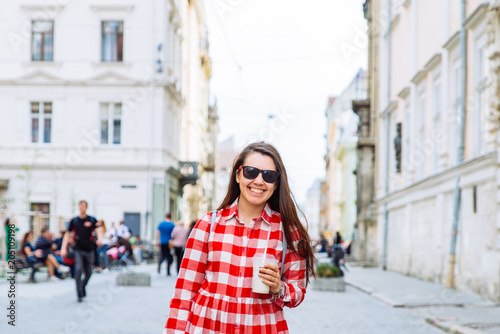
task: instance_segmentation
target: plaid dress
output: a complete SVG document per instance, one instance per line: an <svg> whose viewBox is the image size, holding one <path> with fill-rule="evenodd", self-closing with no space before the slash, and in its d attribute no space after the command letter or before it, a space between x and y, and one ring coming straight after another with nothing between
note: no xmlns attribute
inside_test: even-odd
<svg viewBox="0 0 500 334"><path fill-rule="evenodd" d="M252 276L252 259L255 253L264 253L270 228L268 252L279 261L278 267L281 271L282 249L282 230L280 213L273 211L267 203L261 215L246 226L239 220L237 209L238 198L234 203L219 211L211 233L210 232L211 213L207 214L197 223L188 239L179 275L176 282L175 291L170 303L170 312L163 334L204 333L228 333L283 334L288 333L288 327L283 314L283 307L296 307L303 301L305 293L305 280L306 264L304 259L289 251L286 253L282 282L286 288L284 298L274 298L269 294L261 294L253 293L251 288Z"/></svg>

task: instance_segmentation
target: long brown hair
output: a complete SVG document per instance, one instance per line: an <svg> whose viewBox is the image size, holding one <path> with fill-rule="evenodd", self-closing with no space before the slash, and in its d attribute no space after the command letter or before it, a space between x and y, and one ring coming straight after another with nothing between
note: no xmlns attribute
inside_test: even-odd
<svg viewBox="0 0 500 334"><path fill-rule="evenodd" d="M102 229L102 232L105 233L107 232L107 230L105 222L102 220L101 219L98 223L100 222L100 225Z"/></svg>
<svg viewBox="0 0 500 334"><path fill-rule="evenodd" d="M24 247L25 247L25 243L27 243L27 239L30 238L28 237L34 233L31 231L29 231L25 233L23 238L21 246L22 248L21 250L22 254L26 256L28 254L25 254Z"/></svg>
<svg viewBox="0 0 500 334"><path fill-rule="evenodd" d="M280 155L276 148L270 144L265 142L257 142L247 145L235 159L233 163L228 189L225 197L218 209L219 210L233 203L240 194L240 190L239 185L236 181L236 175L238 171L238 167L242 165L247 155L253 152L257 152L273 159L275 165L280 175L274 192L268 201L271 208L280 213L284 229L284 233L288 246L290 250L306 260L306 285L308 284L311 276L315 278L314 261L314 255L307 229L301 222L298 216L294 197L290 190L286 171ZM292 237L292 231L297 230L299 236ZM299 241L296 247L293 241L295 238Z"/></svg>

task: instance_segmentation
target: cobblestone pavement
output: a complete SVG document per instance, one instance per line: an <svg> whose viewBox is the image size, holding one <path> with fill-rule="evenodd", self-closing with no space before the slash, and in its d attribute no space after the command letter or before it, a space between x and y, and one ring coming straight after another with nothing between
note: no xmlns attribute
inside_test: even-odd
<svg viewBox="0 0 500 334"><path fill-rule="evenodd" d="M169 300L172 296L175 278L156 274L156 265L141 265L132 269L137 272L149 272L152 278L150 287L129 287L115 286L117 272L93 274L87 289L87 297L83 303L77 303L74 282L71 278L57 282L46 282L44 273L37 274L38 284L24 283L26 276L19 276L16 286L17 300L16 327L8 326L6 315L1 316L0 333L65 334L98 334L102 333L125 334L161 333L167 317ZM346 293L323 292L315 291L309 288L305 300L298 308L284 310L291 334L308 333L347 333L351 334L364 333L402 334L407 333L420 333L431 334L443 332L426 323L424 319L428 316L426 309L410 309L394 308L352 287L347 287ZM2 279L0 304L5 315L8 303L6 279Z"/></svg>

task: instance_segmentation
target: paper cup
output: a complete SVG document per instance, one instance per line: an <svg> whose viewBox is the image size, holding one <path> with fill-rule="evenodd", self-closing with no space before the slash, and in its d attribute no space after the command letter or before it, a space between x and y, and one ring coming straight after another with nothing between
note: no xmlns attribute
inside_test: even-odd
<svg viewBox="0 0 500 334"><path fill-rule="evenodd" d="M263 278L259 277L259 269L266 264L271 264L278 265L278 261L272 255L266 254L265 259L263 253L259 253L254 255L253 260L253 265L252 288L252 292L257 293L264 294L268 294L270 289L269 285L262 282Z"/></svg>

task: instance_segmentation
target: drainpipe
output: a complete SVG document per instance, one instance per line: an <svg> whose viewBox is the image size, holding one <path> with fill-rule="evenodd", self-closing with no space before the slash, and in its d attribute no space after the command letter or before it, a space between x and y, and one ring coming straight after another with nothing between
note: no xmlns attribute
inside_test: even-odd
<svg viewBox="0 0 500 334"><path fill-rule="evenodd" d="M457 158L457 165L463 161L464 147L465 121L466 107L465 103L466 95L466 32L465 24L466 16L466 0L461 0L461 22L462 22L460 34L461 75L460 118L460 123L459 144ZM455 274L456 252L456 247L461 199L460 176L457 174L455 182L454 201L453 222L451 234L451 243L448 273L446 283L446 288L455 288Z"/></svg>
<svg viewBox="0 0 500 334"><path fill-rule="evenodd" d="M154 137L154 124L155 102L155 86L156 64L154 57L154 51L153 53L152 66L153 72L151 73L150 84L150 97L151 101L150 112L150 121L149 140L147 154L147 171L146 202L145 225L146 236L150 241L154 241L154 233L149 231L153 231L152 226L152 204L153 200L152 173L152 168ZM156 41L156 9L155 2L152 2L152 31L153 41Z"/></svg>
<svg viewBox="0 0 500 334"><path fill-rule="evenodd" d="M387 106L391 105L390 104L391 98L390 92L391 88L391 14L391 0L388 0L388 6L387 13L388 11L387 38ZM390 138L390 115L388 107L385 112L386 126L386 154L385 158L386 162L385 175L385 196L387 196L389 192L389 160L390 162L389 154L390 144L389 146ZM382 265L382 269L385 270L387 269L387 254L388 232L388 214L387 201L385 199L383 209L384 220L383 233L383 244Z"/></svg>

